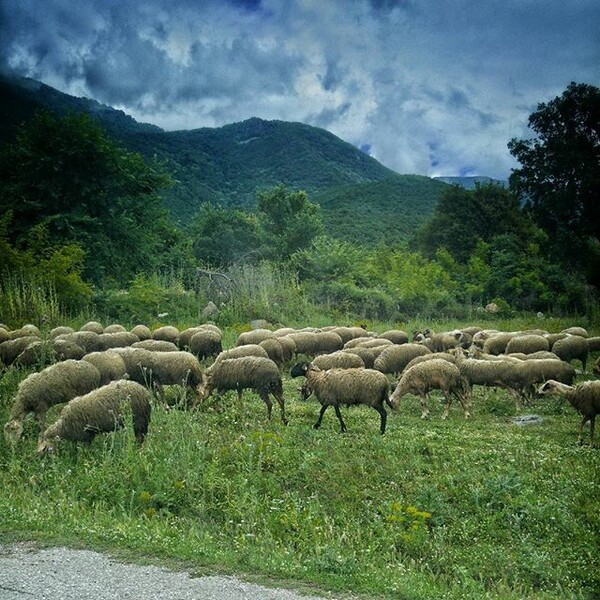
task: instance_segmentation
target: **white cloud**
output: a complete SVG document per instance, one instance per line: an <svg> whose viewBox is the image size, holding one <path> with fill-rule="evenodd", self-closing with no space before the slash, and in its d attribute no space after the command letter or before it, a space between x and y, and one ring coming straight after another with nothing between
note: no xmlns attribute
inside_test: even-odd
<svg viewBox="0 0 600 600"><path fill-rule="evenodd" d="M135 118L172 129L218 126L252 117L306 122L327 129L357 146L369 145L371 153L385 165L403 173L455 175L464 172L505 178L514 164L506 146L509 139L525 135L527 118L536 105L561 93L571 81L599 84L600 43L594 26L600 21L600 5L594 0L567 3L557 0L508 0L502 3L482 0L433 1L395 0L268 0L142 1L92 0L83 4L62 0L5 0L0 29L0 49L5 67L38 79L69 93L88 96L131 113Z"/></svg>

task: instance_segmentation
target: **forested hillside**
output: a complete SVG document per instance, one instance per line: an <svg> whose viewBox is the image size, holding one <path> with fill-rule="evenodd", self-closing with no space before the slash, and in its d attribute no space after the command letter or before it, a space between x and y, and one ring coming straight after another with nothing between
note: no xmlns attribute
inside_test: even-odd
<svg viewBox="0 0 600 600"><path fill-rule="evenodd" d="M267 121L255 118L221 127L169 132L152 125L139 123L124 113L88 99L71 97L32 79L0 79L0 107L4 116L0 128L0 142L11 139L19 123L32 117L38 108L47 108L61 116L73 111L86 113L97 119L107 132L129 150L139 152L148 159L157 157L172 175L176 184L162 192L167 205L177 222L186 223L196 213L202 203L209 202L227 207L255 208L257 192L282 184L293 190L305 190L311 199L324 204L324 228L334 236L353 239L354 235L347 236L359 222L366 235L357 238L369 242L390 232L390 218L397 225L396 234L403 237L431 214L445 185L425 177L399 175L355 147L325 130L300 123Z"/></svg>

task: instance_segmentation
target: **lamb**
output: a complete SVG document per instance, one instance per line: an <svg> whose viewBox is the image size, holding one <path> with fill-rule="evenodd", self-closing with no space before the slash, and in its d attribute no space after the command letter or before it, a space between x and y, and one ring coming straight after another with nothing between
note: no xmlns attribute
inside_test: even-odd
<svg viewBox="0 0 600 600"><path fill-rule="evenodd" d="M113 381L125 378L127 374L127 371L124 359L118 352L109 350L97 352L88 353L81 359L90 363L96 367L100 374L100 385L103 386Z"/></svg>
<svg viewBox="0 0 600 600"><path fill-rule="evenodd" d="M323 370L335 368L364 368L365 365L363 360L360 356L342 351L337 351L332 353L319 355L312 362L312 364Z"/></svg>
<svg viewBox="0 0 600 600"><path fill-rule="evenodd" d="M374 368L384 373L395 374L402 372L408 363L417 356L432 352L424 345L417 343L407 343L400 345L391 345L384 349L379 356L375 359Z"/></svg>
<svg viewBox="0 0 600 600"><path fill-rule="evenodd" d="M390 382L384 374L377 370L360 368L321 370L312 363L302 362L295 365L291 371L291 377L306 376L306 382L303 388L303 399L308 398L313 392L321 404L321 408L318 419L314 426L315 430L321 426L323 415L329 406L333 406L339 421L342 433L346 432L347 428L343 420L340 409L340 404L351 405L362 404L374 408L380 415L380 431L383 435L386 429L387 413L384 407L384 402L392 409L389 398Z"/></svg>
<svg viewBox="0 0 600 600"><path fill-rule="evenodd" d="M271 420L272 404L269 393L273 395L281 408L281 421L287 425L288 421L285 415L285 406L282 379L277 365L269 358L254 356L245 356L245 357L225 359L217 361L202 373L202 380L198 390L198 400L196 404L203 402L216 390L220 392L230 390L237 390L239 402L245 389L253 389L260 397L266 405L268 419Z"/></svg>
<svg viewBox="0 0 600 600"><path fill-rule="evenodd" d="M10 420L4 425L4 433L7 440L14 443L18 442L23 432L23 421L28 414L33 412L37 418L40 433L44 432L46 414L51 406L67 402L75 397L89 392L99 386L101 377L97 368L89 362L81 360L67 360L52 365L37 373L32 373L20 383L17 392L10 414Z"/></svg>
<svg viewBox="0 0 600 600"><path fill-rule="evenodd" d="M586 338L576 335L568 335L567 337L557 340L552 347L552 351L565 361L570 362L575 359L579 360L582 365L583 372L586 372L586 366L589 353L589 346Z"/></svg>
<svg viewBox="0 0 600 600"><path fill-rule="evenodd" d="M505 354L512 354L517 353L530 354L540 351L549 351L550 347L547 338L541 335L528 334L526 335L518 335L510 339L505 349Z"/></svg>
<svg viewBox="0 0 600 600"><path fill-rule="evenodd" d="M390 399L394 409L398 408L402 397L407 394L412 394L420 397L421 409L421 418L426 418L430 415L427 403L429 392L434 389L441 389L447 402L442 418L447 419L454 396L459 400L463 408L465 418L470 418L469 403L470 387L468 382L456 365L446 360L439 358L435 358L415 364L404 371Z"/></svg>
<svg viewBox="0 0 600 600"><path fill-rule="evenodd" d="M589 420L590 424L590 446L594 446L594 439L595 417L600 411L600 380L587 381L573 386L569 385L553 380L547 380L538 390L539 395L545 395L556 394L565 397L577 412L583 416L579 429L578 442L581 446L583 442L583 427Z"/></svg>
<svg viewBox="0 0 600 600"><path fill-rule="evenodd" d="M143 386L135 382L122 380L116 381L70 400L61 412L58 420L44 431L38 444L38 452L53 452L56 441L63 440L90 443L97 434L115 431L123 427L126 412L130 406L134 434L138 444L142 444L147 434L151 415L151 393Z"/></svg>

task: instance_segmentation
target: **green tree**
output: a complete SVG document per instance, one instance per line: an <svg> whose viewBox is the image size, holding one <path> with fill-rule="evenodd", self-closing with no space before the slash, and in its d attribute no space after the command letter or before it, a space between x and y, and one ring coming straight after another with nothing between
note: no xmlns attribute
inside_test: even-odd
<svg viewBox="0 0 600 600"><path fill-rule="evenodd" d="M257 260L259 249L259 239L257 219L254 215L239 209L229 209L214 205L210 203L204 203L194 218L189 233L193 241L193 252L195 257L205 264L216 266L229 266L236 263L251 263Z"/></svg>
<svg viewBox="0 0 600 600"><path fill-rule="evenodd" d="M157 191L171 184L170 178L157 163L148 164L141 155L123 150L87 115L73 114L59 118L48 112L40 112L20 129L14 142L0 149L0 214L12 211L14 222L9 241L20 246L27 246L32 228L43 224L48 232L50 246L70 242L75 243L86 251L84 277L98 283L108 280L126 281L139 271L157 268L162 257L177 235Z"/></svg>
<svg viewBox="0 0 600 600"><path fill-rule="evenodd" d="M258 215L260 236L264 254L266 258L278 260L286 260L295 252L309 247L311 243L323 230L319 206L309 201L307 194L303 191L289 191L283 184L265 191L258 193Z"/></svg>
<svg viewBox="0 0 600 600"><path fill-rule="evenodd" d="M511 187L524 197L527 207L537 222L549 235L554 254L573 270L583 270L596 286L600 285L600 89L594 86L572 82L562 95L546 103L540 103L535 111L530 115L528 123L535 136L529 139L512 139L508 145L510 152L521 164L520 168L513 170L510 180Z"/></svg>
<svg viewBox="0 0 600 600"><path fill-rule="evenodd" d="M467 190L458 186L453 186L443 193L431 219L417 232L411 241L411 246L419 250L430 258L435 258L439 248L445 247L455 260L463 264L467 262L480 241L489 242L494 236L506 233L514 233L523 238L529 236L533 225L521 211L517 196L501 186L495 184L477 185L474 190Z"/></svg>

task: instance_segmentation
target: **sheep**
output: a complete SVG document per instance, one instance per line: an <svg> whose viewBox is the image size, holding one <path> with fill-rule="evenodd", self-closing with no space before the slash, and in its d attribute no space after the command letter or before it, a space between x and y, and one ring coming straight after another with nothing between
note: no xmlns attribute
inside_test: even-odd
<svg viewBox="0 0 600 600"><path fill-rule="evenodd" d="M338 351L328 354L323 354L316 357L311 363L322 370L325 370L335 368L364 368L365 366L363 359L359 356L355 354L351 354L343 351Z"/></svg>
<svg viewBox="0 0 600 600"><path fill-rule="evenodd" d="M319 416L313 428L318 429L321 425L324 414L329 406L333 406L339 421L342 433L346 432L347 428L343 420L340 409L340 404L351 405L361 404L373 407L380 415L380 431L383 436L386 429L387 413L384 407L384 403L392 408L389 397L390 383L387 377L379 371L373 369L357 368L321 370L312 363L302 362L295 365L291 370L291 377L306 376L306 382L302 389L302 393L304 400L314 393L321 405Z"/></svg>
<svg viewBox="0 0 600 600"><path fill-rule="evenodd" d="M179 351L179 347L172 342L161 340L148 339L144 339L134 343L130 345L133 348L140 348L152 351L169 352L174 352Z"/></svg>
<svg viewBox="0 0 600 600"><path fill-rule="evenodd" d="M47 364L54 361L54 348L51 341L43 341L39 340L29 344L16 358L13 363L16 365L26 367L31 367L42 364Z"/></svg>
<svg viewBox="0 0 600 600"><path fill-rule="evenodd" d="M66 326L59 326L52 329L49 334L49 338L53 340L58 336L60 335L74 333L74 329L72 327Z"/></svg>
<svg viewBox="0 0 600 600"><path fill-rule="evenodd" d="M129 379L145 385L155 387L160 391L163 385L177 385L190 388L196 392L196 388L202 382L202 373L200 364L196 356L188 352L181 351L169 352L152 351L140 348L125 347L112 350L121 354L124 361Z"/></svg>
<svg viewBox="0 0 600 600"><path fill-rule="evenodd" d="M494 354L498 355L506 352L506 348L509 342L516 334L513 332L501 332L492 335L488 338L487 338L483 344L483 351L490 354Z"/></svg>
<svg viewBox="0 0 600 600"><path fill-rule="evenodd" d="M147 340L152 338L152 332L148 326L142 324L138 324L131 329L131 333L137 336L140 341Z"/></svg>
<svg viewBox="0 0 600 600"><path fill-rule="evenodd" d="M360 357L363 361L365 368L374 368L375 357L380 354L376 354L372 348L359 347L361 346L353 348L344 348L342 352L356 355Z"/></svg>
<svg viewBox="0 0 600 600"><path fill-rule="evenodd" d="M70 334L61 334L55 338L55 342L60 340L65 341L71 344L75 344L81 348L87 353L105 349L100 342L99 339L100 334L90 330L81 330Z"/></svg>
<svg viewBox="0 0 600 600"><path fill-rule="evenodd" d="M550 347L546 337L539 335L528 334L524 335L518 335L510 339L507 344L505 350L505 354L512 354L516 353L531 354L538 351L549 351Z"/></svg>
<svg viewBox="0 0 600 600"><path fill-rule="evenodd" d="M249 344L258 344L265 339L272 337L275 337L275 333L273 331L266 329L257 329L249 331L240 333L238 337L236 342L236 346L239 346Z"/></svg>
<svg viewBox="0 0 600 600"><path fill-rule="evenodd" d="M293 340L285 336L266 339L258 344L268 351L270 357L277 362L271 354L273 352L278 353L277 347L281 348L282 361L281 362L282 365L290 362L297 350L296 345Z"/></svg>
<svg viewBox="0 0 600 600"><path fill-rule="evenodd" d="M594 352L600 350L600 336L595 336L587 338L588 347L589 353Z"/></svg>
<svg viewBox="0 0 600 600"><path fill-rule="evenodd" d="M143 386L134 381L115 381L69 401L61 412L58 419L44 431L38 444L38 453L52 452L59 440L90 443L97 434L115 431L123 427L125 414L130 406L135 437L138 444L142 444L148 431L152 408L150 403L151 393Z"/></svg>
<svg viewBox="0 0 600 600"><path fill-rule="evenodd" d="M41 333L38 327L32 324L25 324L21 328L9 332L10 339L15 339L30 336L34 336L41 339Z"/></svg>
<svg viewBox="0 0 600 600"><path fill-rule="evenodd" d="M31 374L20 383L17 392L11 411L9 420L4 426L4 432L6 439L10 442L16 443L21 438L23 431L23 421L28 414L33 412L37 418L40 433L44 432L46 414L51 406L64 403L79 395L85 394L99 386L101 377L97 368L89 362L81 360L67 360L52 365L39 372Z"/></svg>
<svg viewBox="0 0 600 600"><path fill-rule="evenodd" d="M114 323L106 327L105 326L103 333L109 334L110 333L122 333L127 332L126 328L123 325Z"/></svg>
<svg viewBox="0 0 600 600"><path fill-rule="evenodd" d="M0 364L7 366L13 364L19 355L29 346L33 343L41 341L38 336L30 335L28 336L20 337L13 339L9 339L1 343L0 344Z"/></svg>
<svg viewBox="0 0 600 600"><path fill-rule="evenodd" d="M420 343L424 343L432 352L444 352L458 346L464 347L468 347L472 341L472 337L465 334L459 330L453 330L455 331L435 333L421 340Z"/></svg>
<svg viewBox="0 0 600 600"><path fill-rule="evenodd" d="M198 389L198 399L196 405L204 401L216 390L220 392L230 390L237 390L239 402L241 400L244 389L253 389L260 397L267 406L267 419L271 420L272 404L269 393L273 395L280 406L282 422L287 425L288 421L285 415L285 406L282 379L277 365L269 358L254 356L247 356L236 358L224 359L214 363L202 375L202 381Z"/></svg>
<svg viewBox="0 0 600 600"><path fill-rule="evenodd" d="M193 334L190 340L189 351L200 359L217 356L223 349L222 342L222 334L210 329L201 329Z"/></svg>
<svg viewBox="0 0 600 600"><path fill-rule="evenodd" d="M176 327L172 326L164 326L156 329L152 334L152 338L158 340L169 341L177 345L178 343L180 332Z"/></svg>
<svg viewBox="0 0 600 600"><path fill-rule="evenodd" d="M549 347L552 348L552 347L557 340L567 337L568 333L549 333L544 336L548 341L549 343Z"/></svg>
<svg viewBox="0 0 600 600"><path fill-rule="evenodd" d="M259 356L265 358L269 358L268 351L259 344L245 344L247 345L237 346L228 350L222 351L215 359L213 364L221 360L233 358L238 358L246 356Z"/></svg>
<svg viewBox="0 0 600 600"><path fill-rule="evenodd" d="M414 357L432 352L424 345L416 343L406 343L408 344L397 345L393 344L383 350L379 356L375 359L374 368L384 373L393 374L400 373Z"/></svg>
<svg viewBox="0 0 600 600"><path fill-rule="evenodd" d="M259 345L266 350L269 358L275 362L280 369L281 369L286 360L291 360L291 354L284 354L284 349L279 339L274 337L266 339L260 342Z"/></svg>
<svg viewBox="0 0 600 600"><path fill-rule="evenodd" d="M577 412L583 416L579 429L578 442L581 446L583 442L583 427L589 420L590 424L590 446L594 446L594 439L595 417L600 411L600 380L588 381L580 383L574 386L565 384L554 380L547 380L538 390L539 395L545 395L556 394L565 397Z"/></svg>
<svg viewBox="0 0 600 600"><path fill-rule="evenodd" d="M339 335L342 339L344 345L352 339L359 337L373 337L373 334L366 331L363 328L354 326L356 327L335 327L332 331Z"/></svg>
<svg viewBox="0 0 600 600"><path fill-rule="evenodd" d="M585 328L577 326L572 326L574 327L565 328L560 332L569 335L574 335L579 336L584 338L588 338L589 336L588 332Z"/></svg>
<svg viewBox="0 0 600 600"><path fill-rule="evenodd" d="M382 339L387 339L391 341L395 344L401 344L408 343L409 339L408 335L405 331L399 330L389 330L377 336Z"/></svg>
<svg viewBox="0 0 600 600"><path fill-rule="evenodd" d="M456 364L456 358L454 354L443 352L432 352L432 353L419 356L415 357L408 363L403 371L404 372L408 369L416 364L419 364L430 360L437 359L445 360L454 364Z"/></svg>
<svg viewBox="0 0 600 600"><path fill-rule="evenodd" d="M552 351L565 361L570 362L575 359L581 361L583 373L586 371L586 366L589 353L589 347L586 338L576 335L568 335L567 337L557 340L552 347Z"/></svg>
<svg viewBox="0 0 600 600"><path fill-rule="evenodd" d="M595 362L593 369L593 372L598 375L600 375L600 357L598 357Z"/></svg>
<svg viewBox="0 0 600 600"><path fill-rule="evenodd" d="M97 342L97 351L101 351L119 347L124 347L131 346L132 344L140 341L136 335L126 331L110 332L105 329L104 333L98 335Z"/></svg>
<svg viewBox="0 0 600 600"><path fill-rule="evenodd" d="M121 354L111 349L106 351L94 352L84 355L82 359L90 363L96 367L100 374L100 385L103 386L113 381L125 378L127 373L125 362Z"/></svg>
<svg viewBox="0 0 600 600"><path fill-rule="evenodd" d="M71 340L65 339L60 339L60 335L57 339L54 339L52 343L55 360L62 361L69 359L73 359L80 360L87 353L82 347Z"/></svg>
<svg viewBox="0 0 600 600"><path fill-rule="evenodd" d="M375 338L356 338L348 342L343 348L349 349L358 347L371 348L377 348L383 346L390 346L394 344L391 340L384 338L373 337Z"/></svg>
<svg viewBox="0 0 600 600"><path fill-rule="evenodd" d="M90 331L99 334L104 332L104 328L103 328L102 324L96 321L90 321L80 327L79 331Z"/></svg>
<svg viewBox="0 0 600 600"><path fill-rule="evenodd" d="M0 326L0 343L2 343L10 339L10 337L9 330L3 326Z"/></svg>
<svg viewBox="0 0 600 600"><path fill-rule="evenodd" d="M454 396L459 400L463 408L465 418L470 418L469 403L470 387L466 378L455 364L440 358L434 358L429 360L415 364L403 371L402 375L390 399L394 409L398 408L402 397L407 394L412 394L420 397L421 409L421 418L426 418L430 415L427 403L429 392L434 389L441 389L447 402L442 418L447 419Z"/></svg>
<svg viewBox="0 0 600 600"><path fill-rule="evenodd" d="M550 351L537 351L529 354L519 353L513 353L499 356L504 357L516 358L522 360L534 360L545 359L560 360L560 358L554 353Z"/></svg>

